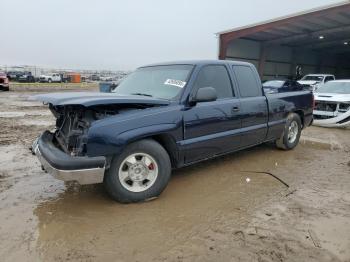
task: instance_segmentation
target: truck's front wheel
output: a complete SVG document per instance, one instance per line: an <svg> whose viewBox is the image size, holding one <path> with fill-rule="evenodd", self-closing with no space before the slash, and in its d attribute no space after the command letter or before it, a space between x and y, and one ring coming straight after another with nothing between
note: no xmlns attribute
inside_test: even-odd
<svg viewBox="0 0 350 262"><path fill-rule="evenodd" d="M284 131L280 138L276 141L276 145L277 147L285 150L289 150L294 148L295 147L296 147L299 142L300 137L302 128L301 120L298 114L294 113L292 113L287 117L287 121L285 126Z"/></svg>
<svg viewBox="0 0 350 262"><path fill-rule="evenodd" d="M122 154L113 158L110 167L105 174L104 183L106 190L114 200L125 203L142 201L156 197L164 190L168 183L171 173L171 163L168 155L165 149L160 144L153 140L149 139L145 139L128 145Z"/></svg>

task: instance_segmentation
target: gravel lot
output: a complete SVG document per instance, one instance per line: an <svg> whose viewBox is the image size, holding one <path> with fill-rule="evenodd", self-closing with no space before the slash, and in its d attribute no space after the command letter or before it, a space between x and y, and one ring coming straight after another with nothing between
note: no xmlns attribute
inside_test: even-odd
<svg viewBox="0 0 350 262"><path fill-rule="evenodd" d="M197 261L350 261L350 130L330 129L311 127L304 131L301 144L294 150L286 152L275 149L273 145L264 145L175 171L169 185L159 199L145 203L124 205L111 201L101 185L81 186L73 183L65 184L42 171L37 160L28 150L33 139L46 129L52 128L54 121L46 106L34 101L28 101L28 97L39 92L51 92L63 89L59 86L41 86L16 86L11 92L0 92L0 256L2 261ZM96 90L96 86L68 86L63 91L80 90ZM266 173L276 175L281 181Z"/></svg>

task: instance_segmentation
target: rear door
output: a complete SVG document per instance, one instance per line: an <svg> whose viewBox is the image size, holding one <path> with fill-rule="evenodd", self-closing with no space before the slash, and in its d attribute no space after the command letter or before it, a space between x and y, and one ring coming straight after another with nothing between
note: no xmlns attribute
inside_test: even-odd
<svg viewBox="0 0 350 262"><path fill-rule="evenodd" d="M190 108L184 112L184 138L183 145L185 153L185 162L188 163L197 161L209 157L239 148L240 144L240 139L239 130L241 126L241 121L239 115L240 102L233 90L232 83L227 67L224 65L205 65L199 72L192 90L193 95L200 87L212 87L216 89L218 100L210 102L201 102Z"/></svg>
<svg viewBox="0 0 350 262"><path fill-rule="evenodd" d="M234 77L240 94L241 106L242 134L241 143L241 147L244 147L257 144L262 142L265 140L267 133L268 111L267 99L262 91L262 85L255 69L247 65L234 65L233 67Z"/></svg>

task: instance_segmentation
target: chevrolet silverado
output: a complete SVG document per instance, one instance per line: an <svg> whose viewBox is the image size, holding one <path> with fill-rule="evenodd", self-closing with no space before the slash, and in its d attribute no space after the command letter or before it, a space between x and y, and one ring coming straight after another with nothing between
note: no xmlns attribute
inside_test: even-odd
<svg viewBox="0 0 350 262"><path fill-rule="evenodd" d="M42 94L34 98L47 104L56 119L56 128L53 132L45 131L33 144L33 150L41 162L43 169L64 181L77 181L81 184L104 183L106 189L112 198L121 202L136 202L157 197L165 188L168 183L172 170L225 154L272 141L281 149L288 150L292 149L298 144L302 129L312 124L313 94L309 91L299 91L265 94L258 73L253 65L245 62L223 61L192 61L157 64L141 67L124 79L112 93L97 93L89 92Z"/></svg>

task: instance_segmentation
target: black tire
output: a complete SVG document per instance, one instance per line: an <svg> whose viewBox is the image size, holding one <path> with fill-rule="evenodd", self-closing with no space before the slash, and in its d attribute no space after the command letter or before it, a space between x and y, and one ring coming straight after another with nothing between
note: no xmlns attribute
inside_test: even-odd
<svg viewBox="0 0 350 262"><path fill-rule="evenodd" d="M302 127L301 120L298 114L294 113L290 113L287 118L287 122L286 122L284 130L281 136L277 141L276 139L276 146L281 149L286 150L290 150L294 148L298 145L301 133ZM291 132L291 127L296 125L295 124L297 125L297 132L295 138L296 139L289 139L289 136L292 131Z"/></svg>
<svg viewBox="0 0 350 262"><path fill-rule="evenodd" d="M157 142L151 139L146 139L144 140L138 141L128 145L120 155L113 157L110 167L106 172L104 178L104 185L106 190L113 199L119 202L124 203L138 202L148 200L159 196L168 184L171 174L171 164L169 156L165 149ZM119 169L125 159L129 156L136 153L144 153L150 155L155 160L158 167L158 174L153 185L144 191L140 192L133 192L124 187L120 181L119 176Z"/></svg>
<svg viewBox="0 0 350 262"><path fill-rule="evenodd" d="M48 79L48 83L52 83L52 80L50 79Z"/></svg>

